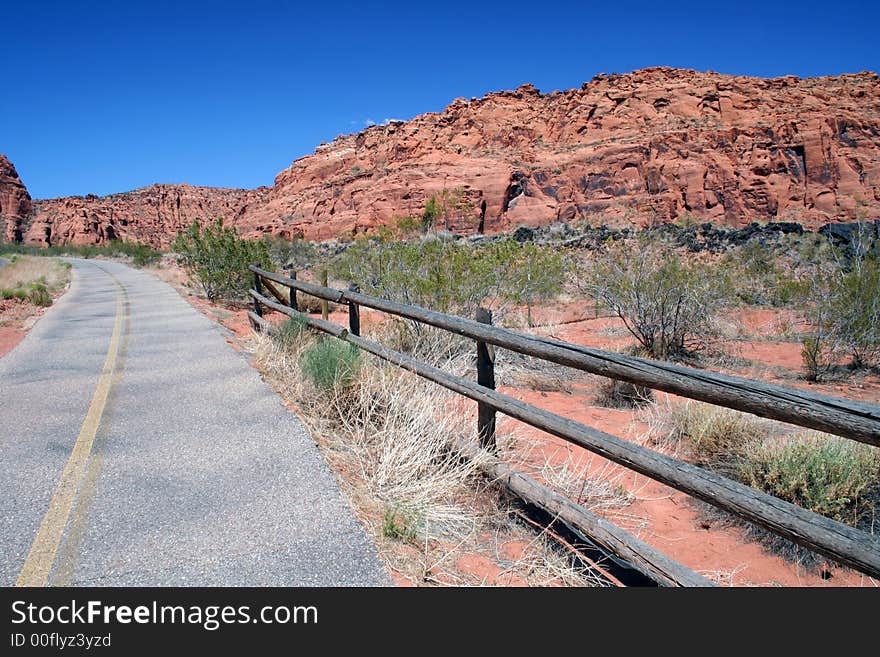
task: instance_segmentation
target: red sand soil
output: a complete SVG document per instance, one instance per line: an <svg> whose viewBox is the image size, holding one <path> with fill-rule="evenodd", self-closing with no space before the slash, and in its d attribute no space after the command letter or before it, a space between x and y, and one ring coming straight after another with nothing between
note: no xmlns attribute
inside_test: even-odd
<svg viewBox="0 0 880 657"><path fill-rule="evenodd" d="M621 524L647 542L684 564L724 585L741 586L878 586L878 581L845 568L830 566L830 579L823 579L818 572L810 572L763 550L759 544L747 538L743 530L704 520L689 496L640 475L628 472L619 480L635 497L635 501L621 511L631 520ZM880 376L866 375L839 383L810 384L799 378L802 366L799 343L771 339L778 327L789 320L773 309L741 313L740 332L747 339L726 344L726 350L741 357L756 361L759 366L731 372L795 386L813 388L818 392L876 402L880 401ZM570 393L548 392L508 388L501 390L535 405L623 438L637 440L648 428L639 422L637 412L595 407L595 383L583 385L573 385ZM566 442L512 420L504 420L499 426L504 433L515 425L517 437L515 451L529 463L582 463L588 472L599 472L606 476L620 467ZM589 319L540 330L579 344L604 348L634 343L630 336L608 336L620 320L610 318ZM640 528L634 518L640 518L644 526Z"/></svg>
<svg viewBox="0 0 880 657"><path fill-rule="evenodd" d="M0 327L0 357L11 351L24 337L27 333L25 330L11 327Z"/></svg>
<svg viewBox="0 0 880 657"><path fill-rule="evenodd" d="M40 317L45 313L48 308L34 305L26 301L17 299L0 300L0 357L4 356L17 346ZM60 298L67 289L66 287L53 295L53 302Z"/></svg>

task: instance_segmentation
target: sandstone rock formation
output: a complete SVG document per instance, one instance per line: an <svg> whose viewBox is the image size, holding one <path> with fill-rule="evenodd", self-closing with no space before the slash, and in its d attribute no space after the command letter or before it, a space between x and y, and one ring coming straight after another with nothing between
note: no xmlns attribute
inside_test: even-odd
<svg viewBox="0 0 880 657"><path fill-rule="evenodd" d="M21 241L23 234L23 224L25 220L32 212L32 205L30 196L11 162L4 155L0 154L0 240L8 242Z"/></svg>
<svg viewBox="0 0 880 657"><path fill-rule="evenodd" d="M106 240L125 239L167 247L178 233L196 220L204 223L220 218L231 224L241 223L244 214L261 205L266 194L266 188L251 190L202 187L181 184L175 185L157 184L128 192L100 197L93 195L33 201L34 209L25 237L25 242L37 244L98 244Z"/></svg>
<svg viewBox="0 0 880 657"><path fill-rule="evenodd" d="M25 239L31 241L99 242L110 237L126 237L165 246L179 229L194 218L208 220L222 215L249 236L267 232L317 239L360 233L421 214L431 194L447 199L441 219L444 228L458 232L496 232L520 225L543 225L560 219L621 226L668 222L685 217L739 228L753 221L795 221L812 228L828 222L880 216L880 76L868 72L834 77L761 79L654 67L623 75L601 75L577 89L543 94L530 85L469 100L457 99L442 111L340 137L278 173L273 187L247 191L160 185L103 198L77 198L35 202Z"/></svg>

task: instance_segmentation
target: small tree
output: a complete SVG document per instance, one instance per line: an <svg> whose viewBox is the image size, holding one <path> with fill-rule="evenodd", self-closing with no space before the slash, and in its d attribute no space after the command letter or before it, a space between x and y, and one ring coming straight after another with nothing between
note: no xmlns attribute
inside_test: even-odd
<svg viewBox="0 0 880 657"><path fill-rule="evenodd" d="M221 218L214 223L202 229L196 221L188 229L178 235L173 245L173 250L180 255L182 267L190 276L198 281L209 300L215 301L221 298L234 299L246 297L252 277L248 269L249 265L254 263L264 267L272 267L267 245L263 242L247 240L239 237L234 227L224 226Z"/></svg>
<svg viewBox="0 0 880 657"><path fill-rule="evenodd" d="M614 245L606 252L598 256L592 266L577 283L579 289L616 314L650 357L661 359L677 359L704 348L717 333L713 318L729 297L727 280L710 268L693 262L684 262L670 246L641 238L627 243Z"/></svg>

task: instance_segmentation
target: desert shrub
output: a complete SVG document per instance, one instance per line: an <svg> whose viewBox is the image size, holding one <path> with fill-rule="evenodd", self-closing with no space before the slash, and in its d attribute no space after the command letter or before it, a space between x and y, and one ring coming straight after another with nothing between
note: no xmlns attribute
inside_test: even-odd
<svg viewBox="0 0 880 657"><path fill-rule="evenodd" d="M766 431L764 423L753 415L697 401L688 402L659 404L646 412L648 422L652 427L653 441L682 452L697 463L730 474L736 474L744 457L754 448Z"/></svg>
<svg viewBox="0 0 880 657"><path fill-rule="evenodd" d="M629 242L615 244L595 259L592 266L581 272L577 284L578 289L616 314L650 357L661 359L679 359L706 348L717 335L715 316L730 297L728 282L709 266L683 260L675 250L666 244L645 237Z"/></svg>
<svg viewBox="0 0 880 657"><path fill-rule="evenodd" d="M296 270L306 269L315 264L319 257L318 251L314 244L299 237L295 237L289 241L276 235L265 235L260 240L265 243L270 260L278 266L291 266Z"/></svg>
<svg viewBox="0 0 880 657"><path fill-rule="evenodd" d="M834 278L831 285L831 293L827 300L831 316L831 328L840 344L851 354L853 366L861 367L880 363L880 263L874 256L853 260L851 267L848 271L840 271Z"/></svg>
<svg viewBox="0 0 880 657"><path fill-rule="evenodd" d="M478 306L493 305L497 316L509 303L522 303L530 307L536 299L552 296L560 290L565 267L563 257L549 249L532 245L524 247L511 240L503 240L483 246L473 246L436 235L430 235L421 240L387 242L362 239L342 254L331 264L331 272L336 278L356 282L365 293L412 305L473 318ZM419 334L424 329L413 322L410 327Z"/></svg>
<svg viewBox="0 0 880 657"><path fill-rule="evenodd" d="M742 480L751 486L820 514L854 526L873 512L880 479L880 449L849 440L814 432L805 432L787 438L767 442L748 454L740 469Z"/></svg>
<svg viewBox="0 0 880 657"><path fill-rule="evenodd" d="M854 525L874 508L880 480L880 449L831 435L808 431L780 436L775 424L744 413L700 402L688 401L650 409L645 411L655 442L680 448L692 460L765 492L820 514Z"/></svg>
<svg viewBox="0 0 880 657"><path fill-rule="evenodd" d="M222 219L202 229L196 221L185 231L178 235L173 245L174 251L179 254L181 265L188 274L198 282L209 300L245 298L252 282L253 276L248 269L249 264L257 264L265 268L272 267L266 243L247 240L239 237L234 227L223 226Z"/></svg>
<svg viewBox="0 0 880 657"><path fill-rule="evenodd" d="M317 390L328 391L338 387L343 388L349 387L357 373L360 357L359 351L355 347L337 339L324 338L317 341L304 350L300 358L300 367L303 375Z"/></svg>
<svg viewBox="0 0 880 657"><path fill-rule="evenodd" d="M431 228L449 229L450 222L467 215L473 210L473 204L466 197L465 190L461 188L448 189L444 188L441 192L431 195L427 200L421 218L421 230L427 230Z"/></svg>
<svg viewBox="0 0 880 657"><path fill-rule="evenodd" d="M489 247L495 262L507 262L507 276L500 292L509 301L526 306L528 326L533 326L532 309L536 301L553 299L562 291L562 283L568 271L569 265L561 254L549 248L532 243L518 244L511 239Z"/></svg>
<svg viewBox="0 0 880 657"><path fill-rule="evenodd" d="M29 256L18 254L12 256L10 264L0 269L0 296L4 299L13 299L26 300L37 306L50 306L52 302L52 293L61 290L70 278L70 266L55 259Z"/></svg>
<svg viewBox="0 0 880 657"><path fill-rule="evenodd" d="M39 282L29 285L30 288L27 292L27 300L36 305L46 307L52 305L52 297L45 283Z"/></svg>
<svg viewBox="0 0 880 657"><path fill-rule="evenodd" d="M880 262L872 255L846 261L839 257L814 264L807 275L808 282L799 300L802 316L810 331L802 337L802 355L807 380L819 381L832 369L840 356L850 354L853 368L880 365Z"/></svg>
<svg viewBox="0 0 880 657"><path fill-rule="evenodd" d="M730 278L732 291L739 300L749 305L780 307L791 305L803 292L803 282L798 279L793 260L772 246L752 240L726 253L719 264L719 268Z"/></svg>
<svg viewBox="0 0 880 657"><path fill-rule="evenodd" d="M650 404L653 399L653 389L629 382L606 378L599 384L595 401L599 405L611 408L639 408Z"/></svg>

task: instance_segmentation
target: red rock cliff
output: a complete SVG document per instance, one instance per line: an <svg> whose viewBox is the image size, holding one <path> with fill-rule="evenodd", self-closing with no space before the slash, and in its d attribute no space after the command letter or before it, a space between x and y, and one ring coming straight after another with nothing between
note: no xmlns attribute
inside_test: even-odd
<svg viewBox="0 0 880 657"><path fill-rule="evenodd" d="M443 220L451 230L493 232L521 224L534 225L581 218L611 224L666 222L687 214L698 220L738 226L757 220L797 221L813 227L826 222L880 214L880 78L875 72L811 79L796 78L760 79L655 67L624 75L601 75L577 89L542 95L531 85L470 100L458 99L442 111L340 137L298 160L276 177L274 187L248 191L161 185L99 199L60 199L38 202L26 239L40 242L48 229L53 241L99 241L110 236L123 236L166 245L178 228L194 218L226 217L247 234L267 232L318 239L365 231L423 211L428 196L450 190L458 202Z"/></svg>
<svg viewBox="0 0 880 657"><path fill-rule="evenodd" d="M20 241L22 237L23 223L32 211L31 199L14 166L4 155L0 154L0 239L7 242Z"/></svg>

